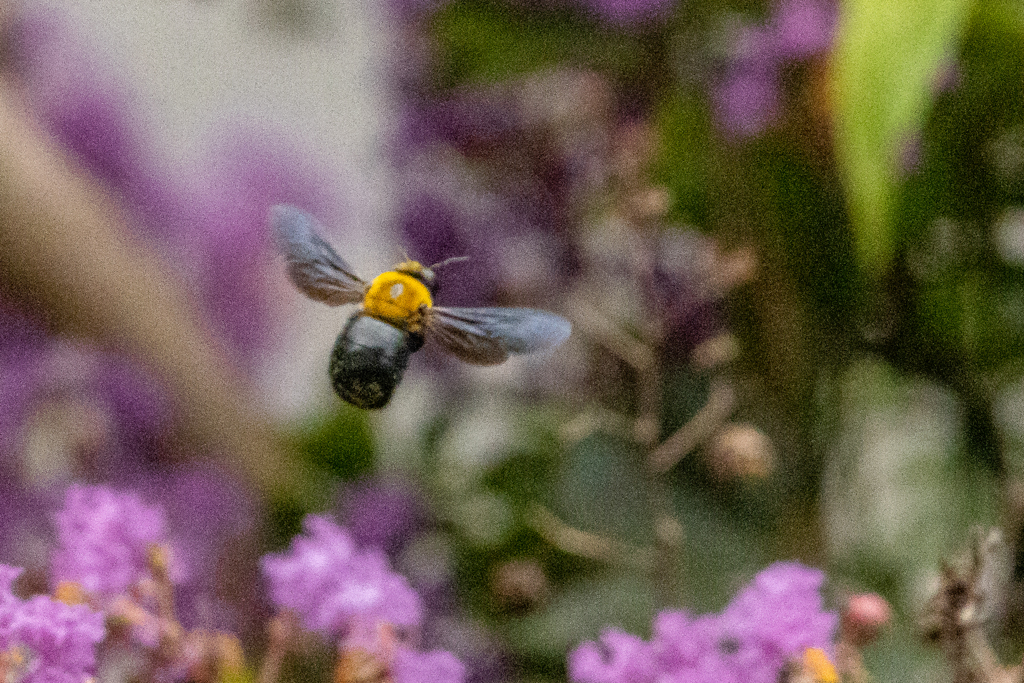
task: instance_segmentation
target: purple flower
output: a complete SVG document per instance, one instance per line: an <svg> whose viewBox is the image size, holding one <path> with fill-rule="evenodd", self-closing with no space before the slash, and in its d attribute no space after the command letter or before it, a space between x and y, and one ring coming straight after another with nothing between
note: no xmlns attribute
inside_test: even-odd
<svg viewBox="0 0 1024 683"><path fill-rule="evenodd" d="M422 503L417 493L410 485L397 480L359 482L346 489L341 507L344 520L354 539L360 544L393 550L416 529L423 517Z"/></svg>
<svg viewBox="0 0 1024 683"><path fill-rule="evenodd" d="M149 553L154 544L167 544L166 520L162 508L145 504L135 493L119 492L106 487L73 485L67 489L65 507L55 515L59 544L50 559L53 585L66 581L77 583L86 593L105 607L118 597L124 596L141 581L150 576ZM172 552L169 573L173 582L180 582L184 574L184 568Z"/></svg>
<svg viewBox="0 0 1024 683"><path fill-rule="evenodd" d="M823 572L795 563L776 563L758 574L753 581L739 593L721 615L722 637L737 642L736 659L744 661L751 673L750 681L772 683L788 658L799 655L807 648L818 647L831 654L832 635L837 623L837 614L823 611L820 589L824 580Z"/></svg>
<svg viewBox="0 0 1024 683"><path fill-rule="evenodd" d="M652 645L637 637L614 628L605 630L602 634L599 643L586 642L570 654L568 665L571 680L592 683L648 683L654 681L658 673Z"/></svg>
<svg viewBox="0 0 1024 683"><path fill-rule="evenodd" d="M751 65L734 65L725 78L718 86L714 96L715 112L721 124L729 134L742 138L756 136L778 119L782 108L781 101L781 88L777 71L771 68L771 63Z"/></svg>
<svg viewBox="0 0 1024 683"><path fill-rule="evenodd" d="M836 19L835 7L822 0L782 0L776 8L773 18L773 26L779 54L787 59L804 59L825 52L832 44Z"/></svg>
<svg viewBox="0 0 1024 683"><path fill-rule="evenodd" d="M246 618L253 617L257 607L248 591L236 590L239 585L249 585L256 578L257 568L249 560L257 552L253 532L259 523L260 513L252 493L235 474L222 467L208 462L162 468L130 481L146 500L158 501L166 512L169 528L174 530L175 549L184 552L181 558L188 568L188 582L175 591L179 619L184 623L237 631Z"/></svg>
<svg viewBox="0 0 1024 683"><path fill-rule="evenodd" d="M451 266L452 274L442 271L438 299L448 305L479 305L498 301L544 307L553 292L563 290L566 279L579 270L578 257L568 237L582 198L595 188L604 137L596 121L603 120L601 107L590 102L602 98L591 91L602 91L592 74L566 70L504 85L464 90L428 107L420 100L413 103L422 122L411 136L434 143L411 159L402 170L406 178L398 224L403 241L419 261L431 263L453 256L469 256L469 261ZM587 104L568 114L555 104L567 99ZM457 151L462 158L483 161L473 166L459 162L445 147Z"/></svg>
<svg viewBox="0 0 1024 683"><path fill-rule="evenodd" d="M388 672L387 680L397 683L463 683L467 667L453 654L445 650L422 652L408 648L398 639L394 629L386 624L371 625L364 621L356 621L339 644L338 673L335 680L350 680L349 671L360 670L374 666Z"/></svg>
<svg viewBox="0 0 1024 683"><path fill-rule="evenodd" d="M258 509L251 493L234 475L223 468L210 463L198 463L193 465L171 467L157 473L137 486L149 499L159 500L173 529L177 547L188 547L187 556L190 580L196 574L211 575L216 572L217 559L227 544L252 532L258 519Z"/></svg>
<svg viewBox="0 0 1024 683"><path fill-rule="evenodd" d="M362 625L387 624L397 627L417 626L422 620L422 605L419 597L402 576L391 571L386 556L378 549L359 550L348 532L325 516L309 515L304 520L304 534L295 538L289 552L264 556L261 567L270 585L271 597L278 608L295 610L306 628L331 636L341 635L355 623Z"/></svg>
<svg viewBox="0 0 1024 683"><path fill-rule="evenodd" d="M656 616L653 626L652 648L661 670L700 668L707 665L705 653L714 651L719 646L720 634L719 616L714 614L692 617L684 611L665 610Z"/></svg>
<svg viewBox="0 0 1024 683"><path fill-rule="evenodd" d="M651 269L641 273L640 279L644 300L649 302L649 310L658 312L663 320L665 359L674 360L687 357L698 345L722 331L725 319L721 298L708 292L708 283L714 281L723 266L724 258L715 241L694 231L678 231L661 235L653 245L657 257Z"/></svg>
<svg viewBox="0 0 1024 683"><path fill-rule="evenodd" d="M778 119L782 110L782 72L786 63L811 58L826 51L832 45L836 15L833 5L827 0L781 0L765 24L758 26L741 26L733 35L723 75L714 86L713 105L720 124L727 134L742 138L758 135Z"/></svg>
<svg viewBox="0 0 1024 683"><path fill-rule="evenodd" d="M12 594L12 583L22 573L21 569L0 564L0 651L25 657L23 677L16 679L26 683L81 683L94 669L96 658L96 648L105 635L103 614L92 610L84 605L67 605L42 594L23 601Z"/></svg>
<svg viewBox="0 0 1024 683"><path fill-rule="evenodd" d="M391 671L395 683L462 683L466 675L465 667L459 659L449 652L442 650L427 652L419 652L400 646L396 651Z"/></svg>
<svg viewBox="0 0 1024 683"><path fill-rule="evenodd" d="M413 256L425 263L434 263L452 256L470 256L469 261L452 265L455 274L449 278L443 270L439 275L439 290L438 299L448 305L479 305L493 297L494 278L488 274L494 271L490 239L494 233L473 230L478 226L458 202L457 192L439 188L409 194L400 215L399 224L403 242L409 246ZM475 231L479 239L475 243L472 237Z"/></svg>
<svg viewBox="0 0 1024 683"><path fill-rule="evenodd" d="M823 611L820 589L824 579L822 572L799 563L775 563L761 572L739 593L722 613L695 617L681 611L664 611L656 617L650 643L615 629L605 630L599 643L586 642L569 655L569 678L576 683L649 683L666 680L696 683L774 683L786 662L799 657L809 648L818 648L827 654L832 653L832 641L838 618L836 613Z"/></svg>

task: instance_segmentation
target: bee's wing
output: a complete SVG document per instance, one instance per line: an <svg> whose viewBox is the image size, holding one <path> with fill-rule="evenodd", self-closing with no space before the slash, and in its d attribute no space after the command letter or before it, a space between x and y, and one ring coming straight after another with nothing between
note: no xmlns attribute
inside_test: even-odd
<svg viewBox="0 0 1024 683"><path fill-rule="evenodd" d="M521 308L470 308L432 307L426 310L425 324L427 335L461 360L478 365L493 365L505 361L510 354L525 354L553 347L561 343L569 336L571 329L569 321L557 315L545 311Z"/></svg>
<svg viewBox="0 0 1024 683"><path fill-rule="evenodd" d="M310 298L335 306L362 301L367 285L319 234L317 223L312 216L294 207L286 205L276 205L270 209L270 222L277 248L286 257L289 276L294 285Z"/></svg>

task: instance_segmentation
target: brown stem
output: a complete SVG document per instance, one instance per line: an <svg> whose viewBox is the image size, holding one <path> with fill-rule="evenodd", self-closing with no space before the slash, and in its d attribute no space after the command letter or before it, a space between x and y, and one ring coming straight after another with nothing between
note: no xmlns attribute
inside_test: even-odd
<svg viewBox="0 0 1024 683"><path fill-rule="evenodd" d="M149 567L154 581L157 615L160 626L160 638L158 648L155 654L156 668L160 668L175 661L181 649L184 631L177 618L174 602L174 589L169 574L169 556L167 547L155 544L149 550Z"/></svg>
<svg viewBox="0 0 1024 683"><path fill-rule="evenodd" d="M276 683L279 677L284 658L290 649L298 627L296 616L290 612L282 612L273 617L268 624L268 632L269 640L267 650L256 679L257 683Z"/></svg>
<svg viewBox="0 0 1024 683"><path fill-rule="evenodd" d="M736 398L734 389L728 383L720 382L712 385L711 391L706 404L697 414L659 445L649 452L647 458L647 465L653 472L665 473L707 438L711 436L724 420L726 420L735 408Z"/></svg>
<svg viewBox="0 0 1024 683"><path fill-rule="evenodd" d="M267 491L303 484L308 476L285 460L265 417L257 408L261 404L204 324L195 306L161 259L144 244L132 239L127 216L116 202L52 142L20 104L18 92L0 77L0 288L24 303L46 311L61 331L92 338L138 357L157 373L175 399L184 419L179 431L182 452L222 452Z"/></svg>
<svg viewBox="0 0 1024 683"><path fill-rule="evenodd" d="M527 524L536 531L548 542L565 552L585 558L608 563L629 566L646 572L653 566L654 556L653 549L632 546L620 541L572 527L561 520L543 505L534 504L527 515Z"/></svg>
<svg viewBox="0 0 1024 683"><path fill-rule="evenodd" d="M646 476L648 498L652 516L655 541L655 560L652 572L657 604L661 607L677 606L682 596L680 561L684 537L683 527L674 515L670 489L664 477L664 470L659 470L651 466L651 453L657 450L660 434L663 405L664 379L661 364L656 362L639 371L639 413L634 428L634 436L643 449L642 464ZM658 317L652 311L651 322L645 334L645 345L651 348L662 348L665 334ZM652 264L655 256L651 252L646 260Z"/></svg>

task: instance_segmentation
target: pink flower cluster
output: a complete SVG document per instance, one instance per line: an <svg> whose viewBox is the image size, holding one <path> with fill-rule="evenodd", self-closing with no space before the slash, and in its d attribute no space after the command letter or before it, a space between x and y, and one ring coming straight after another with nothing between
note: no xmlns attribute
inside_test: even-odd
<svg viewBox="0 0 1024 683"><path fill-rule="evenodd" d="M655 618L651 641L646 641L617 629L606 629L599 642L585 642L569 655L570 681L580 683L775 683L786 662L801 657L806 650L814 647L830 654L838 617L835 613L823 610L820 589L825 577L821 571L795 563L776 563L758 574L721 613L693 616L683 611L664 611Z"/></svg>
<svg viewBox="0 0 1024 683"><path fill-rule="evenodd" d="M336 640L342 650L359 649L387 663L395 683L462 683L466 667L448 651L418 652L390 635L396 629L409 630L419 626L423 619L423 606L419 596L404 577L392 571L384 552L377 548L359 549L348 531L324 516L310 515L304 519L304 534L295 538L288 552L263 556L262 570L270 585L270 595L277 607L295 612L305 627Z"/></svg>

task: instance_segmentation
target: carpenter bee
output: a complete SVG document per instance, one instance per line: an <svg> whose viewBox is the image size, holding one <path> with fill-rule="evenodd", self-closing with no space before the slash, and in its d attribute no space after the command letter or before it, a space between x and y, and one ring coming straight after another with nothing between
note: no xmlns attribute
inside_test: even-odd
<svg viewBox="0 0 1024 683"><path fill-rule="evenodd" d="M270 221L276 244L285 257L291 282L308 297L329 305L360 304L337 337L328 368L335 392L344 400L363 409L384 408L405 372L410 354L420 349L428 338L463 361L479 365L501 364L512 354L525 354L557 346L570 335L571 323L558 315L534 309L489 307L465 308L435 306L436 276L434 269L446 262L428 267L409 259L365 283L320 235L315 219L299 209L284 204L271 208Z"/></svg>

